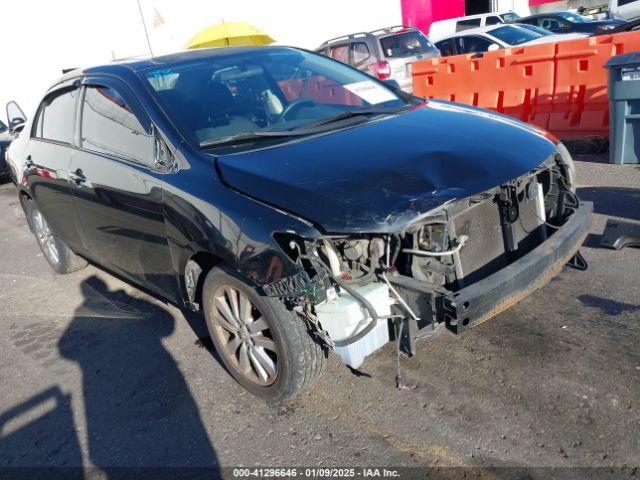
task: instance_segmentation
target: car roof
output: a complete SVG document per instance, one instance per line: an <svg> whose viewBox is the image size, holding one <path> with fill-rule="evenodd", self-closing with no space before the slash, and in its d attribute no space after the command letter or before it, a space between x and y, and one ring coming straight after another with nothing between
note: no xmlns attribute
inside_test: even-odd
<svg viewBox="0 0 640 480"><path fill-rule="evenodd" d="M248 46L246 47L222 47L187 50L160 56L136 57L117 60L112 62L86 68L73 69L65 73L49 86L48 91L54 89L61 84L68 84L73 80L87 75L104 74L119 76L124 76L150 68L170 67L177 64L209 58L222 57L250 52L259 50L268 51L299 50L294 47L282 46Z"/></svg>
<svg viewBox="0 0 640 480"><path fill-rule="evenodd" d="M571 13L573 12L560 11L562 12L557 12L541 13L532 15L525 17L523 17L519 20L524 20L533 19L541 17L559 17L563 18L558 14L561 13Z"/></svg>
<svg viewBox="0 0 640 480"><path fill-rule="evenodd" d="M118 69L123 67L136 72L153 67L168 67L190 61L195 61L209 58L222 57L239 54L258 51L270 51L295 50L295 47L279 46L246 46L244 47L227 47L207 48L188 50L178 52L160 56L119 60L84 70L84 74L99 73L111 73L114 69Z"/></svg>
<svg viewBox="0 0 640 480"><path fill-rule="evenodd" d="M488 26L478 27L470 29L466 29L452 34L449 34L443 37L436 42L437 43L447 39L476 34L490 34L491 31L501 27L505 27L518 26L518 23L510 23L508 24L499 24Z"/></svg>
<svg viewBox="0 0 640 480"><path fill-rule="evenodd" d="M499 16L504 15L510 13L515 13L512 11L503 11L499 12L490 12L465 16L446 19L436 21L431 24L459 21L463 20L479 18L482 18L490 16Z"/></svg>
<svg viewBox="0 0 640 480"><path fill-rule="evenodd" d="M332 44L348 42L360 38L383 38L399 34L416 31L420 31L415 27L403 25L386 27L368 32L359 32L347 34L324 41L317 49L324 48Z"/></svg>

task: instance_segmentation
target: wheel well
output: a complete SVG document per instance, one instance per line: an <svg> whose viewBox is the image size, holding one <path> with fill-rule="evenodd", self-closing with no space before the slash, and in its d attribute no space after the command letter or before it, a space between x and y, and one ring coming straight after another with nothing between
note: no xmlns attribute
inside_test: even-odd
<svg viewBox="0 0 640 480"><path fill-rule="evenodd" d="M191 256L185 267L183 278L187 284L186 278L189 273L190 265L197 264L201 271L197 276L197 280L195 286L195 290L192 295L190 295L187 286L187 293L189 301L201 307L203 286L207 275L212 268L216 266L224 263L221 258L208 252L199 252Z"/></svg>
<svg viewBox="0 0 640 480"><path fill-rule="evenodd" d="M33 233L33 227L31 223L29 208L29 203L32 199L28 193L20 189L19 194L19 200L26 218L27 219L27 223L31 232Z"/></svg>

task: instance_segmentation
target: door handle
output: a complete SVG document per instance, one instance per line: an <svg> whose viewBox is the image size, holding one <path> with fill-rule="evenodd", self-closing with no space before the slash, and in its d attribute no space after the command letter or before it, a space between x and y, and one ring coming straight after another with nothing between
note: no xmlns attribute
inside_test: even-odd
<svg viewBox="0 0 640 480"><path fill-rule="evenodd" d="M83 173L81 169L78 168L78 169L73 172L69 172L69 178L77 185L79 185L85 182L86 182L86 178Z"/></svg>

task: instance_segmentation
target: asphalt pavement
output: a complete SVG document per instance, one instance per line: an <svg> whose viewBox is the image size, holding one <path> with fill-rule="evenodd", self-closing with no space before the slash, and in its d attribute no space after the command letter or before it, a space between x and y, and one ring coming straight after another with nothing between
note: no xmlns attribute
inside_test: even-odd
<svg viewBox="0 0 640 480"><path fill-rule="evenodd" d="M117 478L132 468L163 468L188 478L201 467L209 473L218 469L230 478L234 467L410 467L433 478L512 478L516 468L537 467L517 473L522 478L585 478L592 473L628 479L640 462L640 249L606 250L598 245L607 217L640 222L640 167L607 165L605 156L577 157L580 197L595 202L595 220L583 251L590 268L585 272L565 268L553 281L507 311L460 336L445 333L419 343L418 355L400 361L404 380L413 389L395 390L396 354L392 344L368 358L359 376L351 372L332 355L322 378L312 390L282 405L266 405L242 390L224 370L211 349L203 319L163 303L93 266L65 277L52 273L29 231L12 183L0 185L0 476L82 478L81 465L95 478Z"/></svg>

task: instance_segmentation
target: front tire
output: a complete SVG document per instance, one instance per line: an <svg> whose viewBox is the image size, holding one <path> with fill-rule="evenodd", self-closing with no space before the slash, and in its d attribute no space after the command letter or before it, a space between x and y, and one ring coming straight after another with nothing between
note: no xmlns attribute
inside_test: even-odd
<svg viewBox="0 0 640 480"><path fill-rule="evenodd" d="M50 228L47 222L35 203L29 200L28 207L29 223L37 240L44 257L55 272L61 274L67 274L81 269L87 266L86 260L73 253L66 245Z"/></svg>
<svg viewBox="0 0 640 480"><path fill-rule="evenodd" d="M279 299L259 295L255 289L236 277L219 268L214 268L208 274L203 287L203 307L208 329L215 347L226 368L238 383L251 393L266 401L277 402L291 397L310 387L323 370L325 355L321 346L311 337L303 320L295 312L289 311Z"/></svg>

